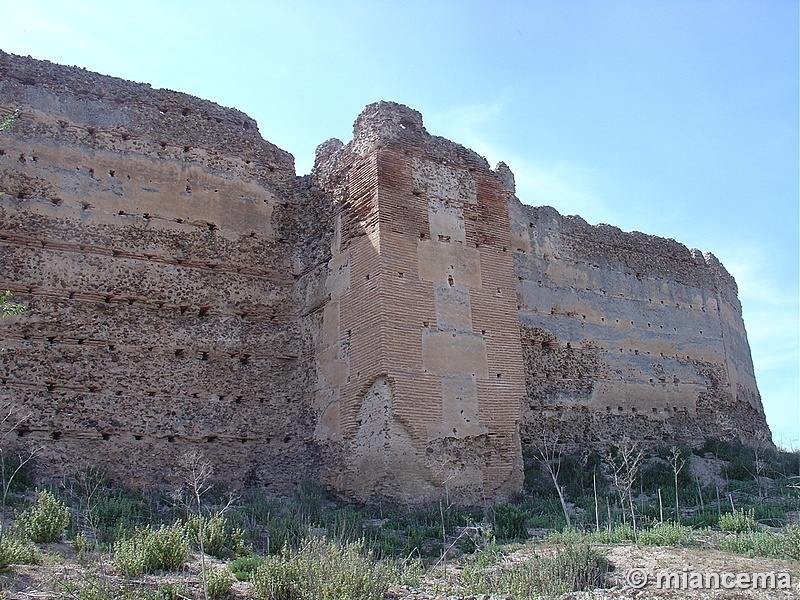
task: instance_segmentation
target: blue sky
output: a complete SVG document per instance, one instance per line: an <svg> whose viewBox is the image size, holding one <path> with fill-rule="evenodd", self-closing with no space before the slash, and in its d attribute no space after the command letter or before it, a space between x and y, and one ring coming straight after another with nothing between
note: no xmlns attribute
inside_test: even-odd
<svg viewBox="0 0 800 600"><path fill-rule="evenodd" d="M798 131L798 3L794 1L494 1L288 1L281 2L148 0L108 2L0 0L2 27L0 49L186 92L243 110L258 121L262 136L295 155L298 173L310 171L315 146L331 137L350 140L353 120L366 104L383 99L404 103L422 112L428 130L476 150L491 162L506 161L516 175L518 197L529 205L551 204L561 212L671 238L716 255L737 279L761 394L775 441L788 448L800 449L800 348L798 274L799 170Z"/></svg>

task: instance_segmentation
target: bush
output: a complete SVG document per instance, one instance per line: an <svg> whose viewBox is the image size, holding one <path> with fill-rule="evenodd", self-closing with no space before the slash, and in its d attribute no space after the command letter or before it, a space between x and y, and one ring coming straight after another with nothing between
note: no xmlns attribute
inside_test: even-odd
<svg viewBox="0 0 800 600"><path fill-rule="evenodd" d="M212 516L192 517L188 522L186 528L191 543L199 550L200 546L200 531L202 525L203 551L207 554L220 558L236 556L242 553L244 549L244 531L230 526L227 519L221 513Z"/></svg>
<svg viewBox="0 0 800 600"><path fill-rule="evenodd" d="M382 600L390 583L402 580L408 573L401 563L389 560L376 561L372 552L365 551L363 540L340 545L335 544L327 539L312 539L304 542L300 549L294 550L285 547L281 555L268 555L251 577L256 597L260 600L338 600L344 598L356 598L360 600Z"/></svg>
<svg viewBox="0 0 800 600"><path fill-rule="evenodd" d="M5 536L0 544L0 571L5 571L10 565L19 564L27 564L31 565L39 563L40 559L39 553L36 547L30 540L14 537Z"/></svg>
<svg viewBox="0 0 800 600"><path fill-rule="evenodd" d="M63 531L69 523L69 512L66 506L55 498L52 493L47 490L40 490L37 495L36 504L18 515L16 520L16 524L20 531L34 542L38 543L55 542L61 539Z"/></svg>
<svg viewBox="0 0 800 600"><path fill-rule="evenodd" d="M184 529L179 522L169 527L163 525L158 529L147 529L141 531L131 538L117 540L113 545L115 565L120 572L127 576L136 576L146 573L152 573L159 570L170 571L178 570L186 561L188 557L188 543Z"/></svg>
<svg viewBox="0 0 800 600"><path fill-rule="evenodd" d="M462 580L471 594L510 594L517 600L539 598L543 596L556 596L571 592L599 588L605 585L608 568L608 561L600 550L587 543L578 543L570 546L554 548L552 552L545 549L533 554L524 562L505 563L500 561L503 556L495 552L486 553L487 558L477 560L465 567L462 573Z"/></svg>
<svg viewBox="0 0 800 600"><path fill-rule="evenodd" d="M528 535L526 527L526 520L527 516L526 512L514 505L507 504L496 506L493 512L494 518L494 533L496 538L512 540L517 539L527 539Z"/></svg>
<svg viewBox="0 0 800 600"><path fill-rule="evenodd" d="M250 581L252 575L264 561L264 558L252 555L235 559L234 561L230 563L230 569L239 581Z"/></svg>
<svg viewBox="0 0 800 600"><path fill-rule="evenodd" d="M599 537L602 541L609 543L619 543L633 541L636 539L636 533L632 527L627 524L616 524L610 531L606 530L600 532Z"/></svg>
<svg viewBox="0 0 800 600"><path fill-rule="evenodd" d="M797 561L800 561L800 525L789 525L786 531L787 538L786 542L787 548L787 553L790 559Z"/></svg>
<svg viewBox="0 0 800 600"><path fill-rule="evenodd" d="M126 530L130 531L134 529L141 523L143 510L140 501L122 495L101 497L91 511L91 516L97 526L98 541L106 543L113 542L120 531Z"/></svg>
<svg viewBox="0 0 800 600"><path fill-rule="evenodd" d="M224 597L230 592L234 579L230 571L225 567L213 567L206 570L206 585L209 598L214 599Z"/></svg>
<svg viewBox="0 0 800 600"><path fill-rule="evenodd" d="M747 556L760 556L774 558L787 558L789 554L788 536L783 534L764 531L746 532L728 535L718 540L717 547L721 550Z"/></svg>
<svg viewBox="0 0 800 600"><path fill-rule="evenodd" d="M758 527L754 517L754 510L746 511L739 509L731 513L727 513L719 517L718 524L721 530L737 533L741 533L756 531Z"/></svg>
<svg viewBox="0 0 800 600"><path fill-rule="evenodd" d="M656 525L649 529L644 529L638 532L637 543L644 545L669 546L685 543L691 541L693 530L689 527L682 526L678 524L669 522Z"/></svg>

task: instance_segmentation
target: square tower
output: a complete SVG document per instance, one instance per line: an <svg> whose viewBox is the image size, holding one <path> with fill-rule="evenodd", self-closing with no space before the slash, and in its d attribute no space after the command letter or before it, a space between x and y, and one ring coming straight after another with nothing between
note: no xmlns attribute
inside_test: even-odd
<svg viewBox="0 0 800 600"><path fill-rule="evenodd" d="M318 375L316 403L319 414L316 438L336 449L340 468L331 470L330 483L347 494L365 500L385 498L405 503L427 502L443 497L470 504L499 501L521 491L522 466L518 427L525 387L507 207L508 191L483 158L464 148L426 133L418 112L390 102L368 106L356 122L353 142L337 149L328 144L327 156L319 156L314 172L321 186L332 194L338 206L326 287L330 298L324 309L317 351Z"/></svg>

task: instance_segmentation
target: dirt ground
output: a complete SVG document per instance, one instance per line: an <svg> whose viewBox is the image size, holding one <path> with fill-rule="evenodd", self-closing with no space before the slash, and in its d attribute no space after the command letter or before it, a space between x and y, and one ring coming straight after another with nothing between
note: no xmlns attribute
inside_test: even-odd
<svg viewBox="0 0 800 600"><path fill-rule="evenodd" d="M607 556L613 568L609 576L611 588L563 595L563 600L684 599L779 599L800 598L800 562L760 558L749 558L708 548L696 547L687 548L626 545L606 546ZM201 597L199 557L195 555L182 572L170 574L129 579L115 575L110 565L94 559L90 567L81 563L69 544L51 544L42 548L43 563L35 566L15 566L0 576L0 599L26 600L41 599L80 598L80 589L104 592L104 596L83 595L83 598L119 597L130 587L144 587L155 591L164 584L170 583L184 586L195 598ZM427 574L417 590L392 585L385 600L514 600L511 596L496 594L467 596L447 594L440 591L448 588L456 566L451 564L447 579L441 570ZM776 583L781 583L782 574L787 573L791 579L791 589L694 589L689 577L691 573L707 574L776 573ZM236 581L228 598L232 600L247 600L253 598L251 584ZM678 578L671 589L658 589L658 573L676 573ZM641 589L635 589L629 584L641 573L647 574L647 584ZM511 555L512 560L525 561L525 547ZM220 561L207 558L207 566L222 565ZM681 574L685 576L685 584L681 586ZM633 569L644 569L631 575Z"/></svg>

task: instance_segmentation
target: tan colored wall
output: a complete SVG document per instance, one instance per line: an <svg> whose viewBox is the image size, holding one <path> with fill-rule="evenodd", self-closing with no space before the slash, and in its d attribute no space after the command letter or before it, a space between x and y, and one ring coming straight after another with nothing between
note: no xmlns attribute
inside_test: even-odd
<svg viewBox="0 0 800 600"><path fill-rule="evenodd" d="M668 445L678 440L699 445L710 436L752 443L769 437L758 393L734 281L712 255L705 256L676 242L639 233L625 233L608 225L590 226L578 217L563 217L550 207L526 207L511 197L510 206L529 400L523 408L523 442L535 445L543 426L561 431L566 439L604 446L629 436L651 446Z"/></svg>
<svg viewBox="0 0 800 600"><path fill-rule="evenodd" d="M260 139L255 122L241 113L188 96L32 60L0 55L0 111L22 110L12 129L0 134L0 289L9 289L29 307L22 315L1 321L0 402L26 417L17 429L17 445L41 449L36 463L40 474L61 476L93 463L131 484L166 487L179 478L178 460L186 451L201 450L230 485L264 485L286 491L301 477L313 478L317 465L303 392L310 365L303 347L300 312L294 295L297 277L307 261L290 241L300 227L291 224L303 210L290 206L296 184L291 156Z"/></svg>

